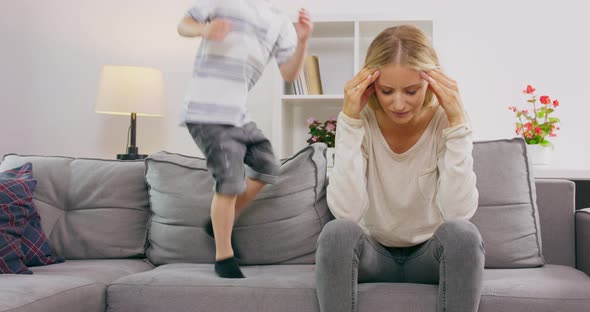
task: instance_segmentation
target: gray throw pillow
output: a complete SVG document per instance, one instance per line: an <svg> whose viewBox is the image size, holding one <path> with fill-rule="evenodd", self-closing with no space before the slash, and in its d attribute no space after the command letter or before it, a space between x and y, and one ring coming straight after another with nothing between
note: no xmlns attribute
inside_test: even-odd
<svg viewBox="0 0 590 312"><path fill-rule="evenodd" d="M522 268L537 267L544 264L542 253L541 233L537 206L535 185L525 141L519 137L514 139L475 142L473 151L474 165L474 171L477 177L477 188L479 192L479 207L471 220L480 231L485 244L486 256L485 264L487 268Z"/></svg>
<svg viewBox="0 0 590 312"><path fill-rule="evenodd" d="M143 161L126 161L40 156L26 156L10 154L5 156L4 160L0 166L0 172L6 169L16 167L28 162L32 163L34 168L33 176L37 181L37 187L33 198L33 202L41 218L41 226L47 237L50 245L57 254L68 259L91 259L144 257L149 207L147 188L144 178L145 168Z"/></svg>
<svg viewBox="0 0 590 312"><path fill-rule="evenodd" d="M248 265L263 264L313 264L317 239L322 228L331 218L325 198L326 180L325 144L315 144L305 148L291 158L282 161L278 184L266 186L238 220L234 228L234 240L240 254L240 263ZM214 182L207 169L205 159L164 152L151 155L146 161L146 180L148 184L152 214L148 234L149 246L146 253L151 262L158 265L177 262L208 263L214 262L215 252L214 240L205 233L202 226L209 217Z"/></svg>

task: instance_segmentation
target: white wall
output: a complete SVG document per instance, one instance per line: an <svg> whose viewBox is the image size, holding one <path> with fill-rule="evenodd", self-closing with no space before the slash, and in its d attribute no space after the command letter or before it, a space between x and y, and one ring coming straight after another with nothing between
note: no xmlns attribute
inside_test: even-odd
<svg viewBox="0 0 590 312"><path fill-rule="evenodd" d="M16 1L2 0L0 8L0 155L10 152L109 158L124 151L128 119L123 117L94 114L93 110L100 68L104 64L121 64L156 67L163 71L168 104L165 118L139 118L138 143L141 153L151 153L162 149L189 154L199 154L186 130L177 126L177 118L185 87L189 77L197 41L180 38L176 33L176 23L193 0L165 1L158 0L94 1L54 0L50 1L21 0ZM584 138L590 106L586 105L588 95L582 92L590 81L587 76L590 71L590 42L587 38L590 22L586 15L590 7L582 1L481 1L459 0L452 1L330 0L274 0L275 4L294 17L298 7L305 6L316 16L397 19L434 19L434 41L444 68L459 82L465 104L471 115L477 139L513 137L514 118L505 107L525 103L520 90L530 82L540 91L559 99L561 103L557 116L562 119L561 135L555 140L556 150L554 162L556 166L590 168L586 155L590 150ZM252 92L250 111L268 137L272 137L272 104L268 89L260 86ZM276 81L263 81L262 86L274 85Z"/></svg>

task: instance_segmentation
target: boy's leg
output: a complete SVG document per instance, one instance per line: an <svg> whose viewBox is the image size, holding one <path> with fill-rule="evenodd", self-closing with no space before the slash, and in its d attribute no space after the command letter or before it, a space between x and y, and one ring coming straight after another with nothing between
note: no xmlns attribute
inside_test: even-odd
<svg viewBox="0 0 590 312"><path fill-rule="evenodd" d="M216 253L215 257L216 261L226 259L234 256L234 252L231 243L231 237L235 216L235 205L237 196L233 195L224 195L219 193L215 193L211 206L211 217L213 229L215 236L214 236L216 248Z"/></svg>
<svg viewBox="0 0 590 312"><path fill-rule="evenodd" d="M256 127L255 123L251 122L244 126L244 132L247 138L248 147L243 161L249 166L246 171L247 176L246 183L246 190L238 195L235 206L235 221L262 189L267 184L271 184L276 182L280 168L275 158L271 144L261 131ZM210 236L214 236L211 223L205 223L205 230Z"/></svg>
<svg viewBox="0 0 590 312"><path fill-rule="evenodd" d="M264 182L247 177L246 182L247 186L246 191L238 195L235 202L234 216L232 226L239 217L244 210L251 202L266 184ZM205 232L211 237L215 238L215 234L213 227L213 222L210 218L204 225ZM239 258L238 252L235 248L235 246L232 242L233 253L234 252L234 257ZM213 205L212 207L212 216L213 214Z"/></svg>
<svg viewBox="0 0 590 312"><path fill-rule="evenodd" d="M215 233L216 255L215 271L220 277L227 278L245 278L242 273L236 260L231 242L231 238L234 221L235 211L236 195L224 195L219 193L215 193L212 203L211 210L212 225Z"/></svg>
<svg viewBox="0 0 590 312"><path fill-rule="evenodd" d="M260 191L266 184L262 181L253 179L248 177L246 181L247 185L246 191L238 195L235 206L235 218L236 220L239 216L248 205L256 196Z"/></svg>
<svg viewBox="0 0 590 312"><path fill-rule="evenodd" d="M235 207L237 196L245 190L246 186L244 167L243 161L246 149L245 145L240 138L242 132L241 128L226 125L192 124L187 124L189 131L206 158L208 169L215 181L215 194L211 206L211 233L215 232L216 254L215 270L219 276L230 278L244 278L235 259L231 241L232 232L235 214Z"/></svg>

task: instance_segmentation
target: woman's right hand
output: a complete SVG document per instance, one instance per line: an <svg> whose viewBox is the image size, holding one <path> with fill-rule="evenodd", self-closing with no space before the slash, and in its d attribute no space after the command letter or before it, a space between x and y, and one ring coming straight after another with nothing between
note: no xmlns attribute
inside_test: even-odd
<svg viewBox="0 0 590 312"><path fill-rule="evenodd" d="M343 111L349 118L360 119L360 113L368 103L369 98L376 90L373 83L376 81L380 74L380 72L375 68L364 68L352 79L345 84L344 93L344 98Z"/></svg>

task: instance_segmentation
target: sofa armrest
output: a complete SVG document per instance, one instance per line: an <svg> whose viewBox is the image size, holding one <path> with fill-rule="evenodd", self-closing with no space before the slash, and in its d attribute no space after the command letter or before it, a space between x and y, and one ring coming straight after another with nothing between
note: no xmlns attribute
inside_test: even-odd
<svg viewBox="0 0 590 312"><path fill-rule="evenodd" d="M590 276L590 207L585 209L581 209L576 212L576 267Z"/></svg>
<svg viewBox="0 0 590 312"><path fill-rule="evenodd" d="M547 264L554 264L575 267L575 185L572 181L557 179L536 179L535 182L538 208L539 212L543 254Z"/></svg>

